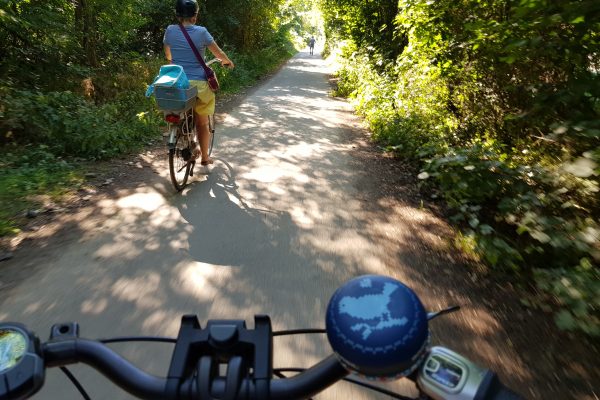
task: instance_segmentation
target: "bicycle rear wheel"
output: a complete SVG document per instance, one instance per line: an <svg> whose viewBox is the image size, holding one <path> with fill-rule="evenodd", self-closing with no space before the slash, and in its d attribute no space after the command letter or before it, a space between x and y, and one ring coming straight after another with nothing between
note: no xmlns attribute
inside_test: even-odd
<svg viewBox="0 0 600 400"><path fill-rule="evenodd" d="M214 114L212 114L208 116L209 131L209 144L208 155L210 156L212 153L214 143L215 135L215 123Z"/></svg>
<svg viewBox="0 0 600 400"><path fill-rule="evenodd" d="M173 147L169 149L169 167L171 180L176 190L179 191L183 190L187 182L191 168L194 162L192 159L192 149L189 136L183 134L181 127L178 127L175 143Z"/></svg>

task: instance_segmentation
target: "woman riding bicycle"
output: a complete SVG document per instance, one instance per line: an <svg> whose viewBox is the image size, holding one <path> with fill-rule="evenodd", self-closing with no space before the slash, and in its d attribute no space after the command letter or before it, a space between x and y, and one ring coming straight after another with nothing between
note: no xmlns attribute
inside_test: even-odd
<svg viewBox="0 0 600 400"><path fill-rule="evenodd" d="M194 158L201 157L201 165L213 164L213 160L209 156L209 137L208 116L214 113L215 107L215 95L209 87L205 73L183 33L178 25L168 25L163 39L165 56L169 62L182 66L192 86L197 87L198 91L194 112L194 117L196 126L199 145L194 151ZM212 36L205 27L195 25L199 8L196 0L177 0L176 7L176 15L180 23L185 29L202 56L203 56L207 47L216 58L220 59L223 66L233 68L234 64L215 42Z"/></svg>

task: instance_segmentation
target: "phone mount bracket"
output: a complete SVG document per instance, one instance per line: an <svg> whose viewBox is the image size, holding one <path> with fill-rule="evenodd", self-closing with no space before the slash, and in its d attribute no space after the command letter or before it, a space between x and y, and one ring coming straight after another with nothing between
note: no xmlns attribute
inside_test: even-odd
<svg viewBox="0 0 600 400"><path fill-rule="evenodd" d="M271 322L268 316L258 315L254 317L255 324L254 329L248 329L244 320L210 320L205 328L201 328L198 318L194 315L186 315L182 319L167 378L167 392L180 394L191 390L195 392L200 400L213 400L210 389L216 380L224 381L225 391L219 400L237 399L244 378L250 379L254 386L244 390L251 390L257 398L269 398L269 384L273 374L273 346ZM221 366L226 367L226 373L221 376Z"/></svg>

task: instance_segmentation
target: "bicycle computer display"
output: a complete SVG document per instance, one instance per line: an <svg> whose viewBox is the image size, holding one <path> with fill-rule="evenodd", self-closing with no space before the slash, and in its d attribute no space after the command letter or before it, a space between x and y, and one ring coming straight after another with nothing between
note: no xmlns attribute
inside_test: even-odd
<svg viewBox="0 0 600 400"><path fill-rule="evenodd" d="M421 367L417 377L417 384L426 395L435 400L460 400L477 398L478 391L488 371L479 367L461 355L449 349L440 346L436 346L431 349L428 357Z"/></svg>
<svg viewBox="0 0 600 400"><path fill-rule="evenodd" d="M432 355L427 362L424 368L425 374L438 383L451 389L457 388L465 372L458 363L454 363L449 360L438 355Z"/></svg>
<svg viewBox="0 0 600 400"><path fill-rule="evenodd" d="M16 323L0 323L0 399L21 399L29 397L39 390L43 383L45 370L39 340L36 336L23 325Z"/></svg>
<svg viewBox="0 0 600 400"><path fill-rule="evenodd" d="M0 374L12 368L22 360L27 350L27 339L21 331L9 328L0 329Z"/></svg>

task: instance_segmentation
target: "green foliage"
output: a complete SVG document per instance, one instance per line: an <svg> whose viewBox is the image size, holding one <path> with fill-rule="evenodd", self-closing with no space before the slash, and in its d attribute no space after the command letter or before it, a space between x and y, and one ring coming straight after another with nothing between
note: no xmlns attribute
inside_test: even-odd
<svg viewBox="0 0 600 400"><path fill-rule="evenodd" d="M447 91L440 80L439 71L435 68L428 67L410 59L406 59L396 63L387 62L383 59L357 51L353 42L347 42L342 51L342 66L337 72L339 81L337 94L352 98L357 111L367 119L374 138L393 150L408 156L413 157L431 146L443 146L439 135L444 135L456 122L452 117L447 115L444 107ZM374 62L378 67L373 67Z"/></svg>
<svg viewBox="0 0 600 400"><path fill-rule="evenodd" d="M282 63L290 58L295 53L295 49L289 40L281 37L279 41L273 43L272 45L257 51L253 54L247 54L239 53L233 49L226 49L227 54L235 63L236 67L232 70L221 68L217 71L221 88L221 93L236 93L245 88L250 86L259 79L278 68Z"/></svg>
<svg viewBox="0 0 600 400"><path fill-rule="evenodd" d="M547 294L546 301L552 303L557 302L562 309L555 315L555 321L560 328L569 331L580 330L592 336L600 336L600 289L600 275L589 259L583 258L580 263L572 268L564 268L548 270L535 270L537 286Z"/></svg>
<svg viewBox="0 0 600 400"><path fill-rule="evenodd" d="M441 194L453 212L453 219L463 230L461 245L485 260L490 266L531 278L546 297L546 303L557 307L557 324L562 328L579 329L589 334L598 334L598 303L590 300L598 297L597 281L600 258L600 92L600 3L592 0L525 0L511 3L497 0L401 0L395 18L395 37L407 37L406 45L373 39L373 32L363 26L358 16L368 13L373 4L338 0L323 5L329 37L338 36L346 41L338 92L354 99L357 109L369 122L375 138L389 149L422 162L421 179ZM396 50L402 51L396 59L388 58Z"/></svg>
<svg viewBox="0 0 600 400"><path fill-rule="evenodd" d="M296 36L305 38L307 40L312 36L318 37L324 35L323 19L318 6L320 0L287 0L284 6L281 10L281 20L282 26ZM303 45L307 44L306 40Z"/></svg>
<svg viewBox="0 0 600 400"><path fill-rule="evenodd" d="M140 147L149 139L158 137L157 118L147 111L134 110L151 110L152 104L139 93L132 92L123 94L113 103L97 106L70 92L51 92L47 93L13 90L9 90L2 99L0 117L0 124L12 141L18 144L41 144L47 146L55 155L82 157L96 159L111 157Z"/></svg>
<svg viewBox="0 0 600 400"><path fill-rule="evenodd" d="M206 26L213 35L218 43L232 47L243 53L249 53L271 45L273 40L278 36L278 28L277 23L281 8L284 4L284 0L208 0L201 4L200 17L200 24Z"/></svg>
<svg viewBox="0 0 600 400"><path fill-rule="evenodd" d="M329 39L350 39L360 48L369 48L375 54L386 59L395 59L402 51L406 43L406 37L402 32L395 29L394 21L398 11L398 1L370 1L346 0L320 0L319 6L324 16L326 34Z"/></svg>
<svg viewBox="0 0 600 400"><path fill-rule="evenodd" d="M53 155L46 146L8 146L3 149L3 155L0 161L0 236L11 235L18 232L18 217L28 210L33 209L39 205L36 199L39 195L53 198L59 196L70 188L79 185L82 181L82 177L77 170L65 161Z"/></svg>
<svg viewBox="0 0 600 400"><path fill-rule="evenodd" d="M458 150L454 149L443 157L437 157L429 161L419 178L434 179L450 207L456 212L453 219L464 224L478 239L477 249L491 265L517 270L567 265L583 257L593 258L598 250L597 245L600 238L600 228L595 219L597 185L562 170L550 170L537 166L523 165L521 161L508 157L497 148L481 145Z"/></svg>
<svg viewBox="0 0 600 400"><path fill-rule="evenodd" d="M3 169L0 179L3 206L0 217L0 235L14 233L18 224L15 220L29 199L43 193L59 193L61 187L67 187L78 180L64 160L108 158L135 150L159 137L159 126L163 123L152 99L145 99L144 92L163 62L162 40L166 26L174 22L174 1L158 0L142 1L89 0L34 2L0 0L0 69L3 79L0 89L0 145L6 157L1 161ZM292 6L299 1L261 0L248 0L242 7L238 1L201 3L200 23L207 25L219 43L235 61L237 69L218 71L224 93L234 93L248 86L277 67L294 53L293 41L302 35L308 25L299 14L311 10L312 6L303 4L299 12Z"/></svg>

